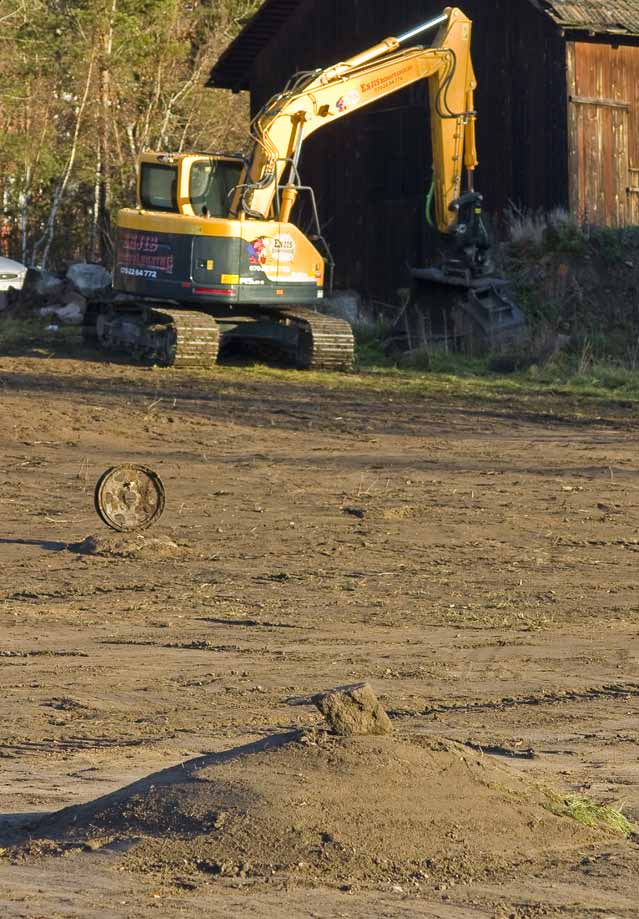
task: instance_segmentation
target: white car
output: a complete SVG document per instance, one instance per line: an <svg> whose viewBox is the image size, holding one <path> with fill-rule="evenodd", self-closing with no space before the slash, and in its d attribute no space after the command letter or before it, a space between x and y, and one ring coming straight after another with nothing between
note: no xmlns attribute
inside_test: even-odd
<svg viewBox="0 0 639 919"><path fill-rule="evenodd" d="M0 292L5 292L12 288L19 290L22 289L27 271L27 267L18 262L5 257L0 257Z"/></svg>

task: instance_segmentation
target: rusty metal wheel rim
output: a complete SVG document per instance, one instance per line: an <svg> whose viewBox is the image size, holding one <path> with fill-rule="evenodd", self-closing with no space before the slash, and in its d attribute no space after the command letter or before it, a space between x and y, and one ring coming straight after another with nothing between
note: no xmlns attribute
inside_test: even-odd
<svg viewBox="0 0 639 919"><path fill-rule="evenodd" d="M108 468L97 482L94 495L95 509L102 521L112 529L121 532L127 532L147 529L159 519L165 507L165 490L160 478L154 471L145 466L133 464L124 464Z"/></svg>

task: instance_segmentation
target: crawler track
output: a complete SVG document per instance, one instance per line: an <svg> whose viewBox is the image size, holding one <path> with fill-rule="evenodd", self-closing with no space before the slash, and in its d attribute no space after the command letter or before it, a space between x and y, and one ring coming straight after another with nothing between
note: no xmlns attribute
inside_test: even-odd
<svg viewBox="0 0 639 919"><path fill-rule="evenodd" d="M221 338L220 327L214 317L203 311L186 309L151 303L118 308L111 304L92 303L85 316L83 335L87 343L96 344L104 350L124 352L137 359L150 360L165 366L172 366L178 369L210 369L217 361ZM280 324L296 331L286 349L296 366L302 369L334 371L347 371L352 369L354 356L354 340L351 327L346 321L318 313L302 306L270 311L267 315L275 328Z"/></svg>
<svg viewBox="0 0 639 919"><path fill-rule="evenodd" d="M150 314L150 322L158 322L164 325L169 324L169 329L165 332L169 337L168 346L164 354L160 356L160 362L178 369L208 369L216 363L219 351L220 337L219 326L214 318L202 312L177 309L172 310L162 307L162 310L153 309Z"/></svg>
<svg viewBox="0 0 639 919"><path fill-rule="evenodd" d="M346 321L314 312L313 310L301 307L297 307L281 311L280 315L290 324L298 327L299 332L296 363L300 369L336 371L348 371L353 368L354 354L354 339L351 326Z"/></svg>
<svg viewBox="0 0 639 919"><path fill-rule="evenodd" d="M118 309L113 304L96 302L90 304L86 312L82 331L85 342L107 351L123 352L135 359L149 360L165 366L174 366L179 369L208 369L216 363L220 344L220 329L215 319L204 312L169 308L162 302L157 309L151 304Z"/></svg>

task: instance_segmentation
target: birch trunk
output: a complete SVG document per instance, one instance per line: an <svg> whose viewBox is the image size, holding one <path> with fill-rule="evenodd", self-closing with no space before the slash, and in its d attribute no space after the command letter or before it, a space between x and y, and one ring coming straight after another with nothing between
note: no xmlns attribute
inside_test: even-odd
<svg viewBox="0 0 639 919"><path fill-rule="evenodd" d="M74 132L70 151L62 177L56 189L44 232L40 238L34 243L30 263L34 265L38 252L42 249L41 267L46 268L51 245L54 237L55 223L74 165L78 149L80 129L89 94L93 72L94 62L92 57L89 66L82 99L77 111Z"/></svg>
<svg viewBox="0 0 639 919"><path fill-rule="evenodd" d="M111 7L105 29L103 40L103 51L100 71L100 119L101 123L100 138L100 170L98 218L97 223L99 260L109 263L112 251L112 243L110 230L111 184L111 76L114 24L118 0L112 0Z"/></svg>
<svg viewBox="0 0 639 919"><path fill-rule="evenodd" d="M27 164L24 174L24 184L19 194L18 203L21 250L21 261L27 265L28 249L28 216L29 198L31 183L31 166Z"/></svg>

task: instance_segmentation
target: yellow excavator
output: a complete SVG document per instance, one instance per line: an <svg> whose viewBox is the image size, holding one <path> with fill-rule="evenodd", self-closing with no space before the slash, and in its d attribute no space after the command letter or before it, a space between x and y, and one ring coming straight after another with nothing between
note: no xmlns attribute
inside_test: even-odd
<svg viewBox="0 0 639 919"><path fill-rule="evenodd" d="M144 153L138 163L137 207L118 212L112 300L90 303L85 320L85 338L107 349L124 350L134 356L177 367L200 368L215 364L221 340L275 344L301 368L345 370L353 366L353 333L347 322L316 311L332 281L333 260L322 234L313 191L300 182L299 165L304 141L315 131L422 79L429 80L434 183L429 198L445 253L438 267L413 269L413 284L463 292L462 302L471 317L490 332L517 324L517 311L491 276L490 247L482 218L481 195L474 190L473 177L477 164L474 99L476 81L471 59L471 22L458 8L447 7L441 15L400 36L388 38L348 60L322 70L300 73L256 115L251 125L252 149L249 157L211 153ZM308 196L315 231L307 236L294 221L293 212L300 195ZM432 28L438 30L432 46L406 45Z"/></svg>

